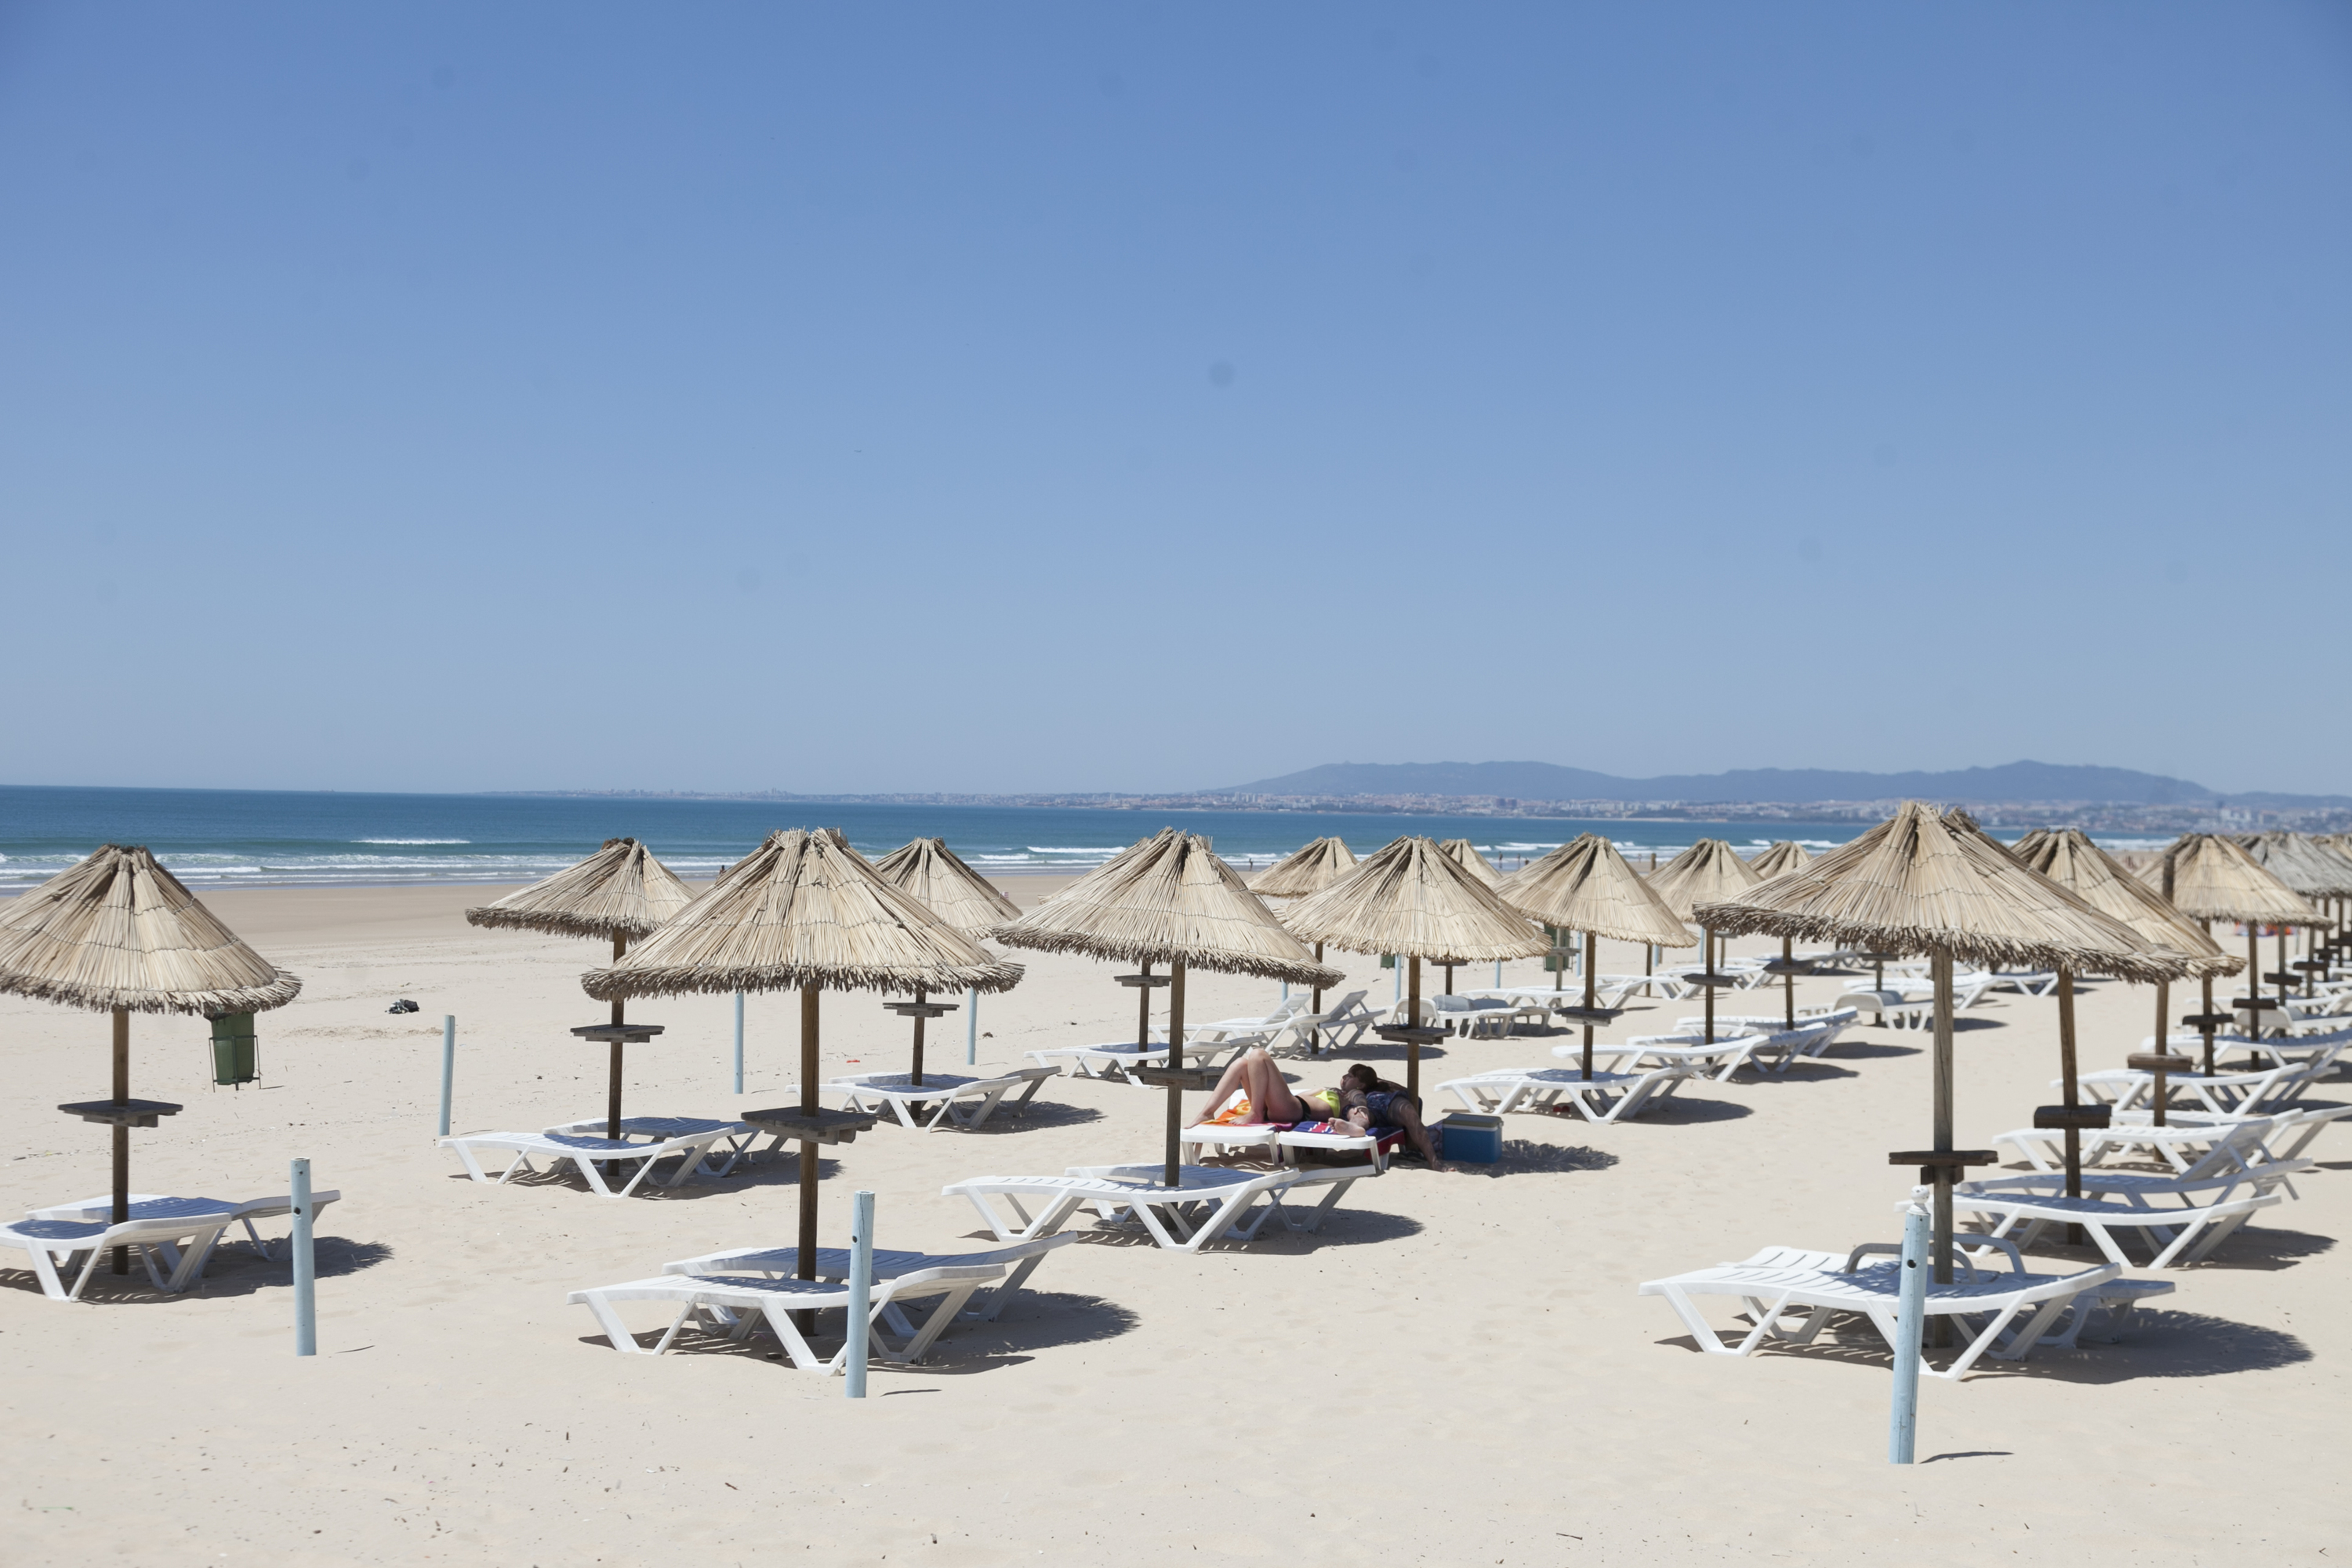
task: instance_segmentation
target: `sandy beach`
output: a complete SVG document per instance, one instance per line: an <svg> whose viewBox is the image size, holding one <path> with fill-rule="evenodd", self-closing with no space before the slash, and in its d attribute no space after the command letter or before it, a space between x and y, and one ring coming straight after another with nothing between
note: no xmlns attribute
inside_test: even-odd
<svg viewBox="0 0 2352 1568"><path fill-rule="evenodd" d="M1695 1084L1668 1110L1621 1126L1515 1115L1501 1165L1436 1173L1409 1163L1355 1188L1321 1230L1184 1258L1104 1232L1055 1252L1003 1321L950 1334L923 1366L876 1368L868 1400L750 1350L702 1344L660 1359L615 1355L566 1291L653 1274L671 1258L792 1238L796 1202L788 1162L612 1202L567 1179L477 1186L433 1143L442 1016L457 1016L457 1129L532 1129L603 1110L604 1057L565 1032L604 1016L578 986L599 944L468 928L459 912L504 889L436 887L221 892L206 901L257 948L305 981L299 1000L260 1019L260 1086L211 1089L200 1019L134 1019L132 1092L186 1104L163 1128L133 1134L134 1189L241 1198L282 1191L295 1154L342 1196L320 1220L320 1355L294 1357L289 1268L226 1247L198 1290L174 1299L100 1279L84 1305L47 1301L21 1265L0 1273L14 1563L1075 1563L1231 1560L1494 1563L1976 1559L2090 1563L2330 1562L2347 1554L2343 1433L2352 1131L2321 1135L2318 1171L2143 1313L2128 1336L1924 1386L1917 1467L1886 1464L1887 1358L1874 1348L1705 1357L1641 1281L1785 1244L1828 1249L1896 1237L1908 1177L1885 1161L1928 1132L1927 1037L1878 1027L1786 1079ZM1024 1116L927 1136L882 1126L825 1163L823 1237L845 1243L850 1193L875 1191L882 1246L955 1251L986 1237L948 1181L1158 1156L1160 1092L1064 1077ZM3 997L0 1051L12 1097L0 1207L12 1214L107 1189L106 1135L51 1109L106 1090L104 1016ZM745 1094L730 1092L731 1004L715 996L634 1005L667 1033L629 1057L632 1111L712 1117L779 1102L797 1057L793 998L750 999ZM1964 1013L1958 1039L1959 1142L1982 1146L2055 1096L2055 1002L2003 993ZM1128 1037L1134 1006L1108 964L1029 953L1024 984L981 1005L980 1064L1013 1064L1038 1046ZM824 998L825 1065L902 1068L908 1028L865 993ZM2087 984L2079 1001L2084 1068L2117 1066L2150 1030L2151 992ZM1563 1032L1452 1043L1426 1058L1423 1086L1485 1068L1549 1065ZM1264 1011L1276 985L1202 973L1191 982L1192 1020ZM1660 1032L1695 1005L1637 1001L1607 1037ZM1393 983L1374 959L1332 954L1383 1005ZM932 1063L961 1066L961 1014L934 1026ZM1603 972L1641 968L1641 950L1603 944ZM1003 884L1025 908L1057 884L1024 877ZM1291 1062L1293 1075L1319 1088L1345 1063ZM1726 1011L1775 1010L1778 994L1733 993ZM1800 1003L1827 1001L1840 978L1801 980ZM1402 1077L1393 1048L1354 1055Z"/></svg>

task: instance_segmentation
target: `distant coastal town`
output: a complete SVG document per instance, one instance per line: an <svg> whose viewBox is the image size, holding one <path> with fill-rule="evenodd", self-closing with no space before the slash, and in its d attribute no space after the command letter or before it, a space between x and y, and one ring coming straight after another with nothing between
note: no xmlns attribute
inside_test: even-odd
<svg viewBox="0 0 2352 1568"><path fill-rule="evenodd" d="M1422 815L1652 822L1876 822L1894 814L1899 798L1792 802L1700 802L1612 799L1536 800L1504 796L1404 794L1286 795L1222 791L1160 794L799 794L776 790L739 792L547 790L493 793L541 797L764 801L834 804L1150 811L1234 811ZM2274 829L2309 833L2352 832L2352 807L2326 805L2260 808L2206 801L2158 804L2072 800L1983 802L1955 798L1938 804L1966 808L1990 829L2068 826L2115 833L2248 832Z"/></svg>

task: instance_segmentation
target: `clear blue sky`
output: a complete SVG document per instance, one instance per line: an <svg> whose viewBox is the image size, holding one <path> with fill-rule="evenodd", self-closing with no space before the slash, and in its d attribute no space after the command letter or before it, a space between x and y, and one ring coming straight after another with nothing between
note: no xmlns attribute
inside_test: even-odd
<svg viewBox="0 0 2352 1568"><path fill-rule="evenodd" d="M0 782L370 788L1157 789L1228 784L1323 762L1537 758L1632 774L1765 765L1932 769L2031 758L2150 768L2224 787L2352 793L2340 689L2352 457L2352 5L2062 5L552 6L0 4L0 525L8 589Z"/></svg>

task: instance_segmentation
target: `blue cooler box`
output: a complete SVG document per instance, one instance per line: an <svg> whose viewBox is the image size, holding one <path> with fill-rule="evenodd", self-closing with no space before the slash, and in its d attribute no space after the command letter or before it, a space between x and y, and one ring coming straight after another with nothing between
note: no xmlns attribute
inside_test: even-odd
<svg viewBox="0 0 2352 1568"><path fill-rule="evenodd" d="M1501 1154L1502 1120L1496 1115L1457 1112L1445 1117L1438 1125L1442 1131L1442 1155L1444 1159L1484 1163L1498 1163Z"/></svg>

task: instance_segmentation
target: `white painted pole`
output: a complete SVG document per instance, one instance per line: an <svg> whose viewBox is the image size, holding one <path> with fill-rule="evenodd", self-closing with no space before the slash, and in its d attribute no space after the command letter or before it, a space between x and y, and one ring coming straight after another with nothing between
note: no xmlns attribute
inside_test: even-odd
<svg viewBox="0 0 2352 1568"><path fill-rule="evenodd" d="M446 1138L450 1133L456 1033L456 1020L454 1016L445 1016L442 1060L438 1127L439 1134Z"/></svg>
<svg viewBox="0 0 2352 1568"><path fill-rule="evenodd" d="M967 1000L967 1065L976 1064L978 993L976 987L968 990Z"/></svg>
<svg viewBox="0 0 2352 1568"><path fill-rule="evenodd" d="M293 1233L290 1245L295 1297L296 1353L299 1358L317 1354L315 1311L315 1271L310 1160L299 1156L291 1161L290 1184Z"/></svg>
<svg viewBox="0 0 2352 1568"><path fill-rule="evenodd" d="M1917 1399L1924 1334L1926 1287L1929 1263L1930 1217L1915 1194L1906 1212L1894 1352L1894 1382L1888 1453L1889 1463L1906 1465L1915 1463Z"/></svg>
<svg viewBox="0 0 2352 1568"><path fill-rule="evenodd" d="M743 1092L744 1063L745 994L739 990L733 997L733 1089L738 1096Z"/></svg>
<svg viewBox="0 0 2352 1568"><path fill-rule="evenodd" d="M853 1194L852 1245L845 1366L845 1396L856 1400L866 1397L866 1391L875 1198L873 1192L862 1190Z"/></svg>
<svg viewBox="0 0 2352 1568"><path fill-rule="evenodd" d="M1392 1007L1402 1001L1403 964L1402 959L1395 959L1392 964Z"/></svg>

